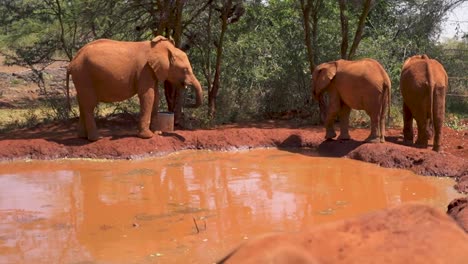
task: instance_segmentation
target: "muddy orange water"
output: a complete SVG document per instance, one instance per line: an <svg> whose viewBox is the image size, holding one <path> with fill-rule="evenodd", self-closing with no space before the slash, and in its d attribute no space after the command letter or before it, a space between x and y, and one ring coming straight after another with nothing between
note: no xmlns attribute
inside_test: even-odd
<svg viewBox="0 0 468 264"><path fill-rule="evenodd" d="M451 186L455 183L451 179L417 176L407 171L381 168L374 165L347 159L319 158L311 154L266 149L240 152L179 152L166 157L136 161L93 161L73 160L0 163L0 263L212 263L244 240L265 232L303 230L319 224L349 217L410 201L420 201L443 209L457 195Z"/></svg>

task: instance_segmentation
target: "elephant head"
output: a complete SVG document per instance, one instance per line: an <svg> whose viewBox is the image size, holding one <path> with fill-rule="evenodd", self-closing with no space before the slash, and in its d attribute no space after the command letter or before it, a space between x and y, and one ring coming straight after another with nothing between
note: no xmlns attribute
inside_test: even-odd
<svg viewBox="0 0 468 264"><path fill-rule="evenodd" d="M185 107L195 108L200 106L203 98L201 85L194 74L188 57L183 51L175 47L172 41L161 36L156 36L151 42L151 48L148 55L148 62L155 74L159 82L169 81L175 88L186 88L190 86L194 88L196 95L196 101L194 104L186 105Z"/></svg>
<svg viewBox="0 0 468 264"><path fill-rule="evenodd" d="M312 76L312 93L315 99L319 101L320 117L322 123L324 123L327 109L325 95L324 97L324 92L331 82L336 75L337 67L337 62L328 62L318 65L314 70Z"/></svg>

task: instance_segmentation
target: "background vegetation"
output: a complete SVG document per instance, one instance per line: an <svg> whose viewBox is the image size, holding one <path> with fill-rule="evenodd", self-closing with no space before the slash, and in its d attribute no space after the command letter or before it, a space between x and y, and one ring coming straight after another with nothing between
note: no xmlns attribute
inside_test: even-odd
<svg viewBox="0 0 468 264"><path fill-rule="evenodd" d="M62 119L77 115L76 110L68 112L65 107L64 94L51 93L51 85L44 73L45 67L55 61L70 61L79 48L90 41L101 38L132 41L149 40L156 35L171 36L177 45L188 53L197 76L205 89L206 102L202 108L194 110L184 109L187 126L201 126L267 118L304 117L309 122L319 124L317 103L310 98L310 72L317 64L342 58L355 59L366 57L374 58L382 63L392 79L392 122L397 125L401 124L401 98L398 85L401 66L404 60L411 55L425 53L443 63L450 77L450 87L447 99L447 123L453 127L459 126L459 119L468 118L468 100L467 83L468 37L460 34L458 39L441 43L437 41L441 32L441 24L449 11L465 1L461 0L396 0L390 1L376 0L146 0L0 0L0 51L5 57L7 63L25 66L32 70L34 82L38 85L45 100L49 119ZM114 110L136 113L135 99L125 104L114 104ZM366 122L366 116L356 112L352 115L355 126ZM33 121L40 122L35 115Z"/></svg>

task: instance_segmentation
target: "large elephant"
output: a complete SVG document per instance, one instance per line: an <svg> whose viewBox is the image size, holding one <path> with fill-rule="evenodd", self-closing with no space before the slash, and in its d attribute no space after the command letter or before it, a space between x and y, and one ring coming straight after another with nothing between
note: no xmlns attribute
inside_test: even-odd
<svg viewBox="0 0 468 264"><path fill-rule="evenodd" d="M448 77L444 68L437 60L431 59L426 55L416 55L407 59L403 65L400 80L400 87L403 99L403 108L404 126L403 131L405 144L413 144L413 117L416 121L418 130L418 134L416 142L416 146L426 148L428 145L428 141L434 131L433 150L439 151L441 147L442 128L445 114L445 98L448 85Z"/></svg>
<svg viewBox="0 0 468 264"><path fill-rule="evenodd" d="M324 63L317 66L314 70L312 76L312 91L316 99L319 100L321 115L326 111L325 125L326 129L326 139L333 139L336 135L334 127L335 116L339 114L340 124L340 134L339 139L345 140L350 139L349 130L349 117L351 109L364 110L370 116L371 122L371 132L366 141L376 143L381 142L385 142L385 125L386 113L390 103L390 97L391 83L387 73L381 65L376 61L372 59L363 59L355 61L340 60ZM328 109L323 104L323 93L328 90L329 98Z"/></svg>
<svg viewBox="0 0 468 264"><path fill-rule="evenodd" d="M99 102L115 102L125 100L137 94L140 102L140 115L138 125L138 136L142 138L152 138L159 106L158 83L167 81L179 90L192 85L196 92L196 102L185 107L197 107L201 105L202 99L202 87L193 73L191 65L187 56L184 52L174 46L172 42L161 35L150 41L136 42L125 42L103 39L94 41L81 48L68 66L67 73L67 88L68 90L69 74L71 74L77 93L80 114L78 132L79 137L84 137L91 141L99 140L99 136L94 118L94 109Z"/></svg>

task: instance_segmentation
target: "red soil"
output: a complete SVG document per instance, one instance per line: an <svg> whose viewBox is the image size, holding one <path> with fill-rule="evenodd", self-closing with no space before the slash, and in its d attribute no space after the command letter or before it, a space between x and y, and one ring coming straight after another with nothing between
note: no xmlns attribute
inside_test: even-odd
<svg viewBox="0 0 468 264"><path fill-rule="evenodd" d="M289 148L307 148L316 149L321 156L340 157L346 156L378 164L385 167L407 168L424 175L457 176L468 174L463 165L468 158L468 130L456 131L449 128L444 128L444 151L439 154L428 149L420 149L403 146L401 129L387 129L387 144L365 144L361 141L368 137L369 129L351 129L352 140L346 141L323 141L324 129L320 126L301 125L296 122L288 121L268 121L256 123L224 125L211 129L187 130L175 130L174 132L157 135L150 139L142 139L135 137L136 121L133 117L120 115L106 120L99 120L98 125L103 138L96 142L91 142L76 137L77 119L62 123L42 124L32 128L16 130L0 135L0 160L31 159L84 158L129 159L163 155L177 150L192 149L230 150L266 147ZM446 161L441 169L440 161ZM458 168L451 169L452 164ZM428 159L432 163L425 163Z"/></svg>

